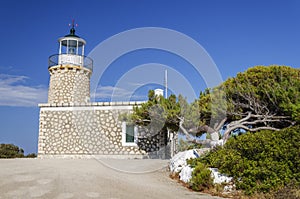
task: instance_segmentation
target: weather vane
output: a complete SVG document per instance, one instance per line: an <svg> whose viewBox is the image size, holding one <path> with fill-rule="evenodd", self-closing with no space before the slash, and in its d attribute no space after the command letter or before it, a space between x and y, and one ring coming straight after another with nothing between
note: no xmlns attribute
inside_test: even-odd
<svg viewBox="0 0 300 199"><path fill-rule="evenodd" d="M75 20L73 18L72 20L72 24L69 23L69 26L73 28L78 26L78 24L74 24Z"/></svg>
<svg viewBox="0 0 300 199"><path fill-rule="evenodd" d="M72 22L73 23L68 25L71 27L70 31L70 35L73 35L74 37L75 33L75 27L74 29L75 25L77 28L78 24L74 24L74 20L73 18Z"/></svg>

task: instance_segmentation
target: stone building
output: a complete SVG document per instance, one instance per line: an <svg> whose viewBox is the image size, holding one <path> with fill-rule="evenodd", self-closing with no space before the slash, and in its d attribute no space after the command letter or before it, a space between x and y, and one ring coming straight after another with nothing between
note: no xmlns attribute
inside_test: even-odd
<svg viewBox="0 0 300 199"><path fill-rule="evenodd" d="M40 110L38 148L38 158L81 158L98 157L121 158L169 158L171 154L170 149L175 150L176 142L172 142L172 147L170 144L168 135L159 132L154 134L150 134L144 129L125 122L120 120L120 114L132 112L134 106L138 106L142 102L90 102L90 80L93 70L93 61L91 58L84 56L84 49L86 41L75 34L75 30L73 25L69 34L59 39L59 53L49 57L49 65L48 69L50 74L49 90L48 95L48 103L44 104L39 104Z"/></svg>

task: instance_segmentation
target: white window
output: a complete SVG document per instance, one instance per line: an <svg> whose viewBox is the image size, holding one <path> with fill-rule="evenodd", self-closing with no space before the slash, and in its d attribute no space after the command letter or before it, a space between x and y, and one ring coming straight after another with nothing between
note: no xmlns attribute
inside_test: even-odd
<svg viewBox="0 0 300 199"><path fill-rule="evenodd" d="M122 145L125 146L137 146L137 137L138 129L134 124L130 124L125 122L122 122Z"/></svg>

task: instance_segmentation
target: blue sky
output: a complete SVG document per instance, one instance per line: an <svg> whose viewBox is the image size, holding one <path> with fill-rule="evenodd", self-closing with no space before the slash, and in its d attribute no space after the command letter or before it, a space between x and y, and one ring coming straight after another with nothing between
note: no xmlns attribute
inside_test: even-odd
<svg viewBox="0 0 300 199"><path fill-rule="evenodd" d="M77 24L76 33L87 40L86 54L90 53L99 43L121 32L132 29L147 27L157 27L171 29L184 34L198 42L207 51L219 70L223 80L256 65L287 65L298 68L300 64L300 2L296 0L280 1L262 0L189 0L185 1L173 0L123 0L51 1L28 0L24 1L2 0L0 4L0 49L1 53L0 74L0 143L12 143L24 148L26 153L37 152L38 126L38 103L46 102L49 81L48 64L48 56L58 53L58 38L67 34L69 30L68 25L74 17ZM174 69L187 79L197 93L206 86L201 76L197 75L190 64L172 53L153 49L146 49L125 54L113 62L103 74L99 83L98 93L99 100L106 100L120 77L135 66L150 63L159 63ZM147 84L139 88L135 96L141 99L145 98L146 90L160 85ZM119 89L121 96L129 93L124 89ZM161 75L161 84L163 81L163 74L159 70L157 75ZM95 70L100 66L94 65Z"/></svg>

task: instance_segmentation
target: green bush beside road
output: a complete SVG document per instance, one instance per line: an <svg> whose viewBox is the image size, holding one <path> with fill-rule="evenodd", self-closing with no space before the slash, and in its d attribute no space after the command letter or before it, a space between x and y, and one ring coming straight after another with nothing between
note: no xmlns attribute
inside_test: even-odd
<svg viewBox="0 0 300 199"><path fill-rule="evenodd" d="M36 157L36 154L32 153L25 156L24 154L24 150L21 148L12 144L0 144L0 158L23 158L25 157L32 158Z"/></svg>
<svg viewBox="0 0 300 199"><path fill-rule="evenodd" d="M243 190L247 195L251 195L255 193L264 193L277 192L285 189L292 184L295 189L299 189L300 181L300 125L278 131L263 130L255 133L248 133L230 138L223 147L218 147L211 151L204 157L190 161L189 163L193 165L198 165L194 162L200 162L204 164L208 167L218 168L220 172L233 177L237 188ZM195 168L191 182L197 182L198 175L196 174L197 170Z"/></svg>

